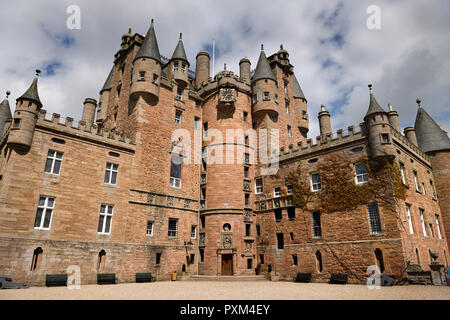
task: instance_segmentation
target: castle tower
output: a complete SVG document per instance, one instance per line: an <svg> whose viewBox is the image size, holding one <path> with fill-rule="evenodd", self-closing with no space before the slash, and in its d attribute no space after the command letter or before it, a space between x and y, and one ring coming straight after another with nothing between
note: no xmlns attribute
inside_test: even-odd
<svg viewBox="0 0 450 320"><path fill-rule="evenodd" d="M392 138L390 135L390 125L388 119L388 115L386 111L381 108L376 99L372 91L372 86L370 83L369 87L370 93L370 102L368 110L364 118L368 131L369 151L371 158L376 158L381 157L392 156Z"/></svg>
<svg viewBox="0 0 450 320"><path fill-rule="evenodd" d="M430 157L433 169L434 183L435 190L438 198L442 214L441 220L441 224L445 230L448 244L450 247L450 161L448 161L450 154L450 139L447 134L431 117L420 105L421 101L417 99L419 106L415 123L415 128L417 135L418 147ZM433 181L428 181L428 185L433 189Z"/></svg>
<svg viewBox="0 0 450 320"><path fill-rule="evenodd" d="M332 133L331 127L330 114L327 110L326 110L324 105L321 106L321 111L318 116L319 120L320 131L320 135L323 137L327 136L327 135Z"/></svg>
<svg viewBox="0 0 450 320"><path fill-rule="evenodd" d="M38 117L38 113L42 106L39 98L37 84L40 70L36 70L36 76L27 91L20 97L16 101L16 108L14 113L14 117L10 133L8 139L8 145L20 152L24 152L28 151L32 144L36 122Z"/></svg>
<svg viewBox="0 0 450 320"><path fill-rule="evenodd" d="M10 91L6 91L6 99L3 100L0 104L0 138L2 137L7 126L6 125L8 120L12 118L12 116L9 103L8 98L10 94Z"/></svg>
<svg viewBox="0 0 450 320"><path fill-rule="evenodd" d="M392 127L399 132L401 132L401 129L399 121L399 116L397 112L398 111L393 110L392 106L393 105L389 103L388 106L389 110L388 115L389 122Z"/></svg>
<svg viewBox="0 0 450 320"><path fill-rule="evenodd" d="M182 33L180 33L180 37L169 64L169 79L174 79L179 87L184 88L188 85L189 82L188 77L189 63L187 59L182 39Z"/></svg>
<svg viewBox="0 0 450 320"><path fill-rule="evenodd" d="M246 57L245 57L241 59L239 63L240 69L240 80L246 83L250 83L251 75L251 64L250 60Z"/></svg>
<svg viewBox="0 0 450 320"><path fill-rule="evenodd" d="M113 66L99 94L100 94L100 99L97 111L97 125L101 126L106 118L107 112L107 108L110 95L112 87L112 83L114 71L114 66Z"/></svg>
<svg viewBox="0 0 450 320"><path fill-rule="evenodd" d="M154 21L152 18L151 25L141 46L134 59L133 65L132 84L131 83L130 97L134 99L141 96L148 101L152 105L157 103L159 99L161 70L161 59L154 28Z"/></svg>
<svg viewBox="0 0 450 320"><path fill-rule="evenodd" d="M294 105L301 115L297 117L297 126L305 140L309 131L309 122L307 112L307 100L294 73L292 76L292 84L294 101ZM330 132L331 130L331 124L330 126Z"/></svg>
<svg viewBox="0 0 450 320"><path fill-rule="evenodd" d="M199 88L203 82L207 82L210 76L210 57L207 51L202 50L197 54L196 59L196 73L195 84L196 88Z"/></svg>
<svg viewBox="0 0 450 320"><path fill-rule="evenodd" d="M90 98L86 98L83 104L84 104L82 116L82 121L85 121L86 124L91 125L94 123L97 105L97 101L94 99Z"/></svg>
<svg viewBox="0 0 450 320"><path fill-rule="evenodd" d="M414 145L417 146L418 144L416 135L416 131L415 128L411 127L406 127L404 130L404 134L405 136L408 140L410 142Z"/></svg>

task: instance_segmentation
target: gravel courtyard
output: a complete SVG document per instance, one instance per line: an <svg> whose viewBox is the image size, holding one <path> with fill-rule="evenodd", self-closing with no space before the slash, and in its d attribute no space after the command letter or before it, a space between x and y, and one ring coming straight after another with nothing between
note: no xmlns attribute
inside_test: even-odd
<svg viewBox="0 0 450 320"><path fill-rule="evenodd" d="M365 300L427 300L431 299L442 300L450 300L450 287L416 286L406 286L384 287L378 290L369 290L365 285L333 285L316 283L306 284L290 282L275 282L265 281L251 282L235 281L231 282L205 281L179 281L175 282L164 281L151 283L135 283L112 285L84 285L79 289L69 289L65 287L34 287L27 289L10 289L0 290L0 300L17 300L40 299L46 300L59 299L67 300L90 299L97 299L106 300L110 299L131 300L151 299L160 300L327 300L331 299L342 300L360 299Z"/></svg>

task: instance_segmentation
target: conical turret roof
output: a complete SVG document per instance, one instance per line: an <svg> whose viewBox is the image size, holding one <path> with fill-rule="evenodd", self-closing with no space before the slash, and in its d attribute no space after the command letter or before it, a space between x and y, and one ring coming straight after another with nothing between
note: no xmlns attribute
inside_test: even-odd
<svg viewBox="0 0 450 320"><path fill-rule="evenodd" d="M295 75L294 73L292 77L293 93L293 97L296 98L302 98L306 100L306 99L303 92Z"/></svg>
<svg viewBox="0 0 450 320"><path fill-rule="evenodd" d="M9 101L6 99L4 99L0 104L0 137L1 137L3 132L6 120L12 118L11 110L10 108ZM9 95L9 92L6 94Z"/></svg>
<svg viewBox="0 0 450 320"><path fill-rule="evenodd" d="M386 111L382 108L381 107L377 101L372 91L372 85L369 85L370 91L370 102L368 110L365 116L365 118L366 118L373 114L380 113L386 113Z"/></svg>
<svg viewBox="0 0 450 320"><path fill-rule="evenodd" d="M158 46L155 32L154 27L154 22L152 18L151 25L143 42L139 50L136 55L135 59L140 58L150 58L154 59L160 63L161 63L161 58Z"/></svg>
<svg viewBox="0 0 450 320"><path fill-rule="evenodd" d="M176 47L173 53L171 60L176 60L174 59L186 61L188 63L187 57L185 51L182 39L182 35L180 32L180 37Z"/></svg>
<svg viewBox="0 0 450 320"><path fill-rule="evenodd" d="M112 87L112 82L114 66L113 66L100 92L100 93L106 90L110 90Z"/></svg>
<svg viewBox="0 0 450 320"><path fill-rule="evenodd" d="M276 78L273 73L271 68L264 51L262 46L261 51L257 65L255 72L253 76L252 81L256 81L262 79L271 79L275 81L276 81Z"/></svg>
<svg viewBox="0 0 450 320"><path fill-rule="evenodd" d="M22 99L29 100L35 102L38 106L39 108L42 107L42 104L39 98L37 84L38 78L38 74L41 72L38 70L36 70L37 74L32 83L26 92L20 97L15 101L18 101Z"/></svg>
<svg viewBox="0 0 450 320"><path fill-rule="evenodd" d="M428 152L442 150L450 150L450 139L446 133L440 127L422 107L419 107L415 123L415 127L418 144L420 149L424 152Z"/></svg>

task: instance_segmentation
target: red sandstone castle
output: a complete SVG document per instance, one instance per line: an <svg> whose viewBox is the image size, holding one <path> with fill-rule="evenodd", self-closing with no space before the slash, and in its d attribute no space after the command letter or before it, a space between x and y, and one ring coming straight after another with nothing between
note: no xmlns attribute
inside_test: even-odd
<svg viewBox="0 0 450 320"><path fill-rule="evenodd" d="M198 275L273 275L290 281L299 273L311 273L313 281L327 281L331 274L348 274L350 281L359 283L365 278L368 266L377 265L382 273L401 279L408 278L408 268L430 270L430 263L448 265L450 226L450 139L419 104L416 123L401 133L397 112L381 108L371 90L368 112L359 126L332 133L329 114L323 106L319 115L320 135L315 142L307 138L309 118L306 99L290 64L288 52L282 48L268 58L262 50L254 73L248 58L240 60L240 76L226 70L210 77L210 55L204 51L197 53L195 73L191 71L181 36L170 60L160 56L153 21L146 36L129 32L123 35L120 50L114 55L114 64L100 93L100 100L85 99L82 120L76 123L70 118L61 119L58 113L48 117L38 96L37 76L28 90L18 98L13 115L6 98L0 106L0 275L31 285L44 285L46 275L64 273L71 264L81 267L81 283L96 283L98 273L114 273L120 282L135 281L136 273L151 272L158 280L169 279L174 270L188 277ZM261 146L266 146L266 155L277 162L269 164L258 161ZM244 133L231 142L223 138L230 128ZM264 170L275 164L278 169L270 176ZM254 138L262 131L269 133L254 144ZM241 161L221 161L225 154ZM174 132L184 132L183 138L174 138Z"/></svg>

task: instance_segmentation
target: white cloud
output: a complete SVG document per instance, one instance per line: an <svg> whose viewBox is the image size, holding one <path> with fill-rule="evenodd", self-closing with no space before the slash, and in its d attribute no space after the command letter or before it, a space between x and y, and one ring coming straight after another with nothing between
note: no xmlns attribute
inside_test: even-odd
<svg viewBox="0 0 450 320"><path fill-rule="evenodd" d="M311 124L310 137L318 136L316 117L322 103L331 109L333 130L360 123L367 109L369 97L367 84L373 82L377 99L384 108L391 101L399 113L402 126L414 124L416 110L415 99L421 97L425 108L446 130L450 130L450 61L449 2L434 0L425 2L417 0L399 1L378 0L376 4L371 1L256 1L134 1L127 3L120 1L20 1L10 2L7 9L0 12L2 48L0 52L0 90L11 90L13 100L21 95L30 84L36 68L43 68L45 63L61 63L53 76L42 77L39 84L39 94L46 110L79 119L81 115L82 103L86 97L97 97L112 65L113 56L118 50L122 34L130 27L142 34L146 32L151 18L155 18L157 35L161 54L170 57L176 45L179 32L183 32L184 44L192 67L194 67L196 53L216 39L219 55L216 62L216 72L222 69L223 63L227 63L227 69L238 72L238 61L248 55L255 69L259 53L260 43L264 43L267 55L274 53L282 43L288 51L297 76L308 101ZM382 30L372 32L366 28L366 8L374 3L381 8ZM66 8L73 3L81 7L81 30L67 30L66 25ZM68 47L62 44L64 36L76 42ZM342 40L342 46L332 38Z"/></svg>

